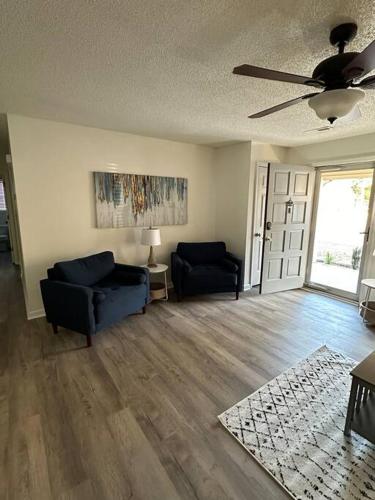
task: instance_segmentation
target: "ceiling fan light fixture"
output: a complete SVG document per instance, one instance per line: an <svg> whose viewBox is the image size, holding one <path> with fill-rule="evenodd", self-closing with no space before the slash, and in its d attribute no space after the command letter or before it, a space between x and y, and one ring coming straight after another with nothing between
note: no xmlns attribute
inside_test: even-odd
<svg viewBox="0 0 375 500"><path fill-rule="evenodd" d="M325 91L308 99L308 104L315 112L320 119L327 120L331 122L338 118L345 116L351 112L358 102L364 98L365 92L361 89L348 88L344 89L338 89Z"/></svg>

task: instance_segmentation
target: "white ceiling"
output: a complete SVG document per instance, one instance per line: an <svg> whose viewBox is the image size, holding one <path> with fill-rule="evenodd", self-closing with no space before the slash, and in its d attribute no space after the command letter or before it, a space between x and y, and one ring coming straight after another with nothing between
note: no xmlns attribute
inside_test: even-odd
<svg viewBox="0 0 375 500"><path fill-rule="evenodd" d="M347 20L355 20L359 26L359 33L350 50L363 50L375 37L375 2L371 0L67 0L6 0L1 3L0 32L0 112L12 112L26 115L202 144L219 144L252 139L284 145L296 145L375 131L375 90L366 92L366 99L361 103L362 119L348 126L327 132L303 132L322 124L305 102L265 118L250 121L247 115L311 91L311 87L253 79L230 74L234 66L247 63L309 76L320 60L335 53L328 40L330 27Z"/></svg>

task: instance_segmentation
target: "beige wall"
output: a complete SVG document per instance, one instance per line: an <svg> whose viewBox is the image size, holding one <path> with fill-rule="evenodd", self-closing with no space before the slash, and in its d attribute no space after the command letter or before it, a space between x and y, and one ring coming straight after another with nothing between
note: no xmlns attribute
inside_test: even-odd
<svg viewBox="0 0 375 500"><path fill-rule="evenodd" d="M219 148L215 150L214 158L215 172L216 204L216 239L221 240L226 242L228 250L234 253L243 259L245 270L244 277L245 285L247 281L246 244L247 220L247 214L250 176L251 142L243 143Z"/></svg>
<svg viewBox="0 0 375 500"><path fill-rule="evenodd" d="M72 258L108 249L113 251L117 261L138 264L147 261L148 249L139 244L140 228L100 229L95 228L95 213L92 171L112 171L115 163L119 172L186 177L188 181L188 225L161 227L162 246L156 248L157 261L169 263L169 256L178 241L207 241L215 238L215 204L213 152L211 148L168 141L13 115L8 115L8 121L17 197L24 265L25 294L28 317L34 317L43 313L42 304L39 288L39 280L46 276L46 269L58 260Z"/></svg>
<svg viewBox="0 0 375 500"><path fill-rule="evenodd" d="M330 165L334 164L355 162L359 160L375 160L375 134L365 134L367 135L356 136L343 139L334 140L308 145L291 148L288 148L286 159L287 163L298 164L303 164L307 165L312 164Z"/></svg>
<svg viewBox="0 0 375 500"><path fill-rule="evenodd" d="M254 142L249 142L218 148L215 152L214 158L215 170L216 200L216 238L227 242L228 249L240 256L244 262L244 285L246 289L249 285L250 281L253 213L255 190L255 177L256 165L258 161L281 162L285 161L287 149L269 144Z"/></svg>

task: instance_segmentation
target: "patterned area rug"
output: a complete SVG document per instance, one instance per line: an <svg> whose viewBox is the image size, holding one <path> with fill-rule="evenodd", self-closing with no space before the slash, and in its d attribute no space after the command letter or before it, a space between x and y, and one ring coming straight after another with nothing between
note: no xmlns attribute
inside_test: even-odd
<svg viewBox="0 0 375 500"><path fill-rule="evenodd" d="M302 361L217 417L225 427L245 448L285 489L295 499L375 499L375 446L353 432L350 438L346 438L343 433L351 380L349 374L356 362L324 346Z"/></svg>

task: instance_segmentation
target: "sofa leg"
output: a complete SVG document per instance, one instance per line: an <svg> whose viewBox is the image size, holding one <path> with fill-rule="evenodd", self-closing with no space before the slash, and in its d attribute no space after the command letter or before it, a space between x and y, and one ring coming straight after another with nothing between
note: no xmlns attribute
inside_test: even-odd
<svg viewBox="0 0 375 500"><path fill-rule="evenodd" d="M55 335L56 334L58 333L58 325L54 324L52 324L52 328Z"/></svg>
<svg viewBox="0 0 375 500"><path fill-rule="evenodd" d="M236 300L239 300L239 291L236 291Z"/></svg>
<svg viewBox="0 0 375 500"><path fill-rule="evenodd" d="M91 335L87 335L86 338L87 336L87 347L91 347L92 345L92 340Z"/></svg>
<svg viewBox="0 0 375 500"><path fill-rule="evenodd" d="M182 294L178 293L177 296L177 301L180 302L182 301Z"/></svg>
<svg viewBox="0 0 375 500"><path fill-rule="evenodd" d="M147 305L143 306L142 311L143 314L146 314L146 306Z"/></svg>

